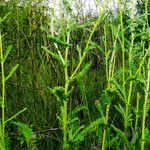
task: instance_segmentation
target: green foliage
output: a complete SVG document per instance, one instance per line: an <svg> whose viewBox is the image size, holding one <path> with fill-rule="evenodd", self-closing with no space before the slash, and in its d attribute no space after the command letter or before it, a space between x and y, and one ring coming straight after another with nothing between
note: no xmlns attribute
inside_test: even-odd
<svg viewBox="0 0 150 150"><path fill-rule="evenodd" d="M28 125L18 122L13 122L15 121L11 122L18 127L19 137L20 143L21 145L25 143L27 144L27 149L31 150L35 150L36 149L35 142L36 136L32 130Z"/></svg>
<svg viewBox="0 0 150 150"><path fill-rule="evenodd" d="M46 1L40 0L32 0L28 1L22 0L12 0L6 1L2 0L0 4L1 15L0 20L0 46L1 56L0 78L1 82L0 93L1 118L0 131L0 149L4 150L11 149L63 149L67 150L72 149L113 149L139 149L144 150L149 149L150 145L149 136L149 96L150 60L149 35L150 31L149 24L149 1L145 0L137 1L137 11L134 17L129 15L133 8L128 9L128 3L125 3L121 0L118 1L118 7L114 12L107 8L108 0L103 4L97 0L96 2L99 12L93 14L91 9L85 15L83 9L85 5L75 0L61 0L59 6L60 17L57 14L57 0L49 8ZM18 129L17 131L15 127L9 128L11 120ZM35 133L31 130L30 125L33 126ZM14 118L17 121L13 122Z"/></svg>

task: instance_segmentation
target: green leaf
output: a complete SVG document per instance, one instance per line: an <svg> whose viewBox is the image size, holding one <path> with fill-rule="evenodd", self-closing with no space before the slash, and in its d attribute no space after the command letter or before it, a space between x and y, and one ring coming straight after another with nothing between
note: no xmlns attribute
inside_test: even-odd
<svg viewBox="0 0 150 150"><path fill-rule="evenodd" d="M7 77L5 78L5 82L10 78L17 69L19 65L18 63L11 71Z"/></svg>
<svg viewBox="0 0 150 150"><path fill-rule="evenodd" d="M74 141L77 142L83 141L86 135L92 132L93 132L93 130L99 126L99 125L104 123L105 121L104 117L103 117L101 118L100 118L93 122L87 127L82 130L79 134L74 137Z"/></svg>
<svg viewBox="0 0 150 150"><path fill-rule="evenodd" d="M47 36L50 41L58 44L62 46L69 47L71 47L71 45L67 43L62 41L57 37L53 36L49 34L48 36Z"/></svg>
<svg viewBox="0 0 150 150"><path fill-rule="evenodd" d="M17 126L21 135L23 135L24 139L25 137L25 141L28 145L30 141L31 140L36 137L35 136L35 135L31 128L27 125L19 122L15 122L13 121L12 123Z"/></svg>
<svg viewBox="0 0 150 150"><path fill-rule="evenodd" d="M0 16L0 23L2 23L11 13L10 12L8 13L2 18Z"/></svg>
<svg viewBox="0 0 150 150"><path fill-rule="evenodd" d="M86 74L90 67L92 62L88 63L86 63L84 67L78 74L74 76L74 80L75 79L79 80L81 78Z"/></svg>
<svg viewBox="0 0 150 150"><path fill-rule="evenodd" d="M69 120L69 124L72 124L80 120L78 119L80 118L76 117L73 119Z"/></svg>
<svg viewBox="0 0 150 150"><path fill-rule="evenodd" d="M7 48L6 52L3 58L3 62L4 64L6 60L8 55L9 55L10 52L12 48L12 45L9 45Z"/></svg>
<svg viewBox="0 0 150 150"><path fill-rule="evenodd" d="M46 48L47 47L42 46L42 49L46 51L48 53L55 59L62 64L65 65L64 61L62 57L60 57L60 55L52 52Z"/></svg>
<svg viewBox="0 0 150 150"><path fill-rule="evenodd" d="M80 134L81 131L84 130L85 125L80 125L82 126L77 127L72 137L73 137L72 141L74 141L75 136Z"/></svg>

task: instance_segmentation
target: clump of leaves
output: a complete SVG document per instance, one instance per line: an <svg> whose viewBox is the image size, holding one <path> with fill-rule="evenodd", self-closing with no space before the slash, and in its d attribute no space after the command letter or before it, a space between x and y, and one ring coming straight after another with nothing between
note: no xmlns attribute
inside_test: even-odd
<svg viewBox="0 0 150 150"><path fill-rule="evenodd" d="M26 124L18 122L14 122L14 120L12 123L17 126L18 130L20 143L21 145L26 144L27 146L27 150L37 150L37 148L35 144L36 136L35 134L30 127Z"/></svg>

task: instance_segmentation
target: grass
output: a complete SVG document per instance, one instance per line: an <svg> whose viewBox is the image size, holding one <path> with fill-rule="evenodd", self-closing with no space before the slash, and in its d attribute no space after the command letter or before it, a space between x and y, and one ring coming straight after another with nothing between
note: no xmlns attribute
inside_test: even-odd
<svg viewBox="0 0 150 150"><path fill-rule="evenodd" d="M89 12L86 16L82 14L83 6L77 1L62 0L59 7L60 11L60 16L56 16L57 1L55 0L52 9L48 9L48 7L40 2L35 5L31 1L19 3L19 0L13 0L9 3L4 1L0 6L2 13L0 25L1 34L0 38L1 78L2 83L0 88L1 92L1 138L0 143L2 149L62 149L66 150L73 149L122 149L139 149L143 150L149 149L150 145L149 136L149 110L150 66L149 27L149 5L148 0L139 2L138 6L137 15L129 14L134 11L130 9L120 0L118 0L118 7L114 15L107 7L110 1L106 1L102 8L99 1L95 1L98 7L98 14L93 14ZM72 3L77 9L77 13L73 12Z"/></svg>

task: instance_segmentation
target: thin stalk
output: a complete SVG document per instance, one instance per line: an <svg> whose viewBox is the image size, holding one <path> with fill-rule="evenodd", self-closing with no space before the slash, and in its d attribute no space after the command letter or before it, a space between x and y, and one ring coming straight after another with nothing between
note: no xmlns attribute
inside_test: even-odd
<svg viewBox="0 0 150 150"><path fill-rule="evenodd" d="M147 115L148 109L149 109L148 105L149 99L150 83L150 56L149 56L147 69L148 69L147 83L145 91L145 99L143 109L143 113L142 128L142 137L141 150L144 150L145 144L145 125L146 127L145 123ZM145 32L146 25L148 27L149 27L148 20L148 0L145 0L145 21L146 21L143 28L143 32ZM143 41L143 51L144 49L144 45L145 45ZM149 52L149 49L150 51L150 46L147 50ZM150 54L150 53L149 53L147 54Z"/></svg>
<svg viewBox="0 0 150 150"><path fill-rule="evenodd" d="M106 70L105 68L106 76L106 82L108 82L108 77L109 79L108 72L109 74L108 68L109 70L108 65L108 61L109 53L107 51L107 36L106 29L106 25L104 22L104 40L105 54L105 64Z"/></svg>
<svg viewBox="0 0 150 150"><path fill-rule="evenodd" d="M118 0L119 12L120 16L120 20L121 34L121 42L122 56L122 85L124 97L124 98L126 102L126 96L125 81L125 47L124 43L125 41L124 32L123 17L122 7L121 0ZM127 133L128 123L128 115L127 117L128 113L128 103L126 103L126 114L124 122L124 125L125 133ZM125 148L126 150L126 145Z"/></svg>
<svg viewBox="0 0 150 150"><path fill-rule="evenodd" d="M106 145L105 147L106 141L106 128L104 128L103 135L102 146L102 150L106 150L105 149ZM108 119L110 106L111 105L107 105L106 112L105 120L106 119L105 125L109 124L108 123Z"/></svg>
<svg viewBox="0 0 150 150"><path fill-rule="evenodd" d="M150 87L150 59L149 57L148 66L148 71L147 84L145 92L145 99L143 109L143 113L142 128L142 139L141 150L144 150L145 142L145 121L147 116L148 108L149 95Z"/></svg>
<svg viewBox="0 0 150 150"><path fill-rule="evenodd" d="M138 122L139 114L138 115L139 111L139 103L140 97L140 93L138 91L137 95L137 99L136 108L136 112L135 125L135 133L136 131L138 126Z"/></svg>
<svg viewBox="0 0 150 150"><path fill-rule="evenodd" d="M2 115L1 118L2 116L1 128L0 126L1 130L1 150L5 150L5 81L4 66L3 57L2 42L2 37L0 32L0 53L1 65L1 69L2 83L2 98L1 103Z"/></svg>
<svg viewBox="0 0 150 150"><path fill-rule="evenodd" d="M126 113L125 120L126 118L125 127L126 131L124 132L127 132L127 129L129 125L129 120L128 116L129 118L130 105L131 101L131 97L133 85L133 81L131 80L129 84L129 89L127 102L126 109ZM134 41L134 33L132 33L131 36L131 44L129 54L129 63L128 61L129 67L130 72L129 70L129 75L131 78L132 74L132 67L131 69L132 61L133 58L132 57L132 52ZM132 28L131 31L133 31Z"/></svg>
<svg viewBox="0 0 150 150"><path fill-rule="evenodd" d="M68 146L67 141L67 102L68 101L64 100L63 105L63 149L66 150Z"/></svg>
<svg viewBox="0 0 150 150"><path fill-rule="evenodd" d="M109 66L109 82L112 76L113 77L115 69L116 57L115 53L116 55L116 49L117 45L116 47L118 35L117 34L115 38L114 35L114 33L113 28L111 23L112 40L113 42L113 50L110 61Z"/></svg>
<svg viewBox="0 0 150 150"><path fill-rule="evenodd" d="M69 48L66 48L65 55L65 66L64 70L65 74L65 92L66 98L63 103L63 149L66 149L64 150L68 149L67 136L67 116L68 118L67 111L67 105L68 97L67 99L68 89L69 84L68 77L68 56ZM69 44L70 35L70 31L68 31L67 36L67 43ZM69 16L68 19L69 21Z"/></svg>
<svg viewBox="0 0 150 150"><path fill-rule="evenodd" d="M20 1L16 0L16 12L17 18L16 16L17 22L17 38L16 45L17 43L16 47L17 51L17 56L16 63L19 64L20 62L20 41L19 43L20 37L20 32L19 27L20 23L19 18L19 2ZM16 73L17 77L16 75L17 79L17 94L18 92L16 100L18 104L19 103L20 95L20 87L19 89L20 85L20 79L21 81L20 74L20 69L19 69L16 71L17 75Z"/></svg>
<svg viewBox="0 0 150 150"><path fill-rule="evenodd" d="M125 84L124 86L125 80L125 48L124 44L125 40L124 33L123 18L121 2L122 1L118 0L119 9L120 17L121 32L121 40L122 38L121 42L122 54L122 75L123 89L124 95L126 99Z"/></svg>
<svg viewBox="0 0 150 150"><path fill-rule="evenodd" d="M111 88L110 80L113 76L115 67L115 56L116 44L117 36L114 41L114 35L112 38L114 43L113 46L114 50L111 55L110 60L109 62L108 60L108 56L109 58L110 51L107 51L107 31L106 24L104 24L104 36L105 40L104 38L105 55L105 59L106 71L105 69L106 73L106 76L107 88ZM107 128L104 128L103 134L102 145L102 150L105 150L106 148L106 134ZM110 108L110 104L108 104L106 108L106 112L105 117L106 121L105 123L107 126L108 122L109 112ZM112 30L112 25L111 28ZM113 30L112 31L113 33Z"/></svg>
<svg viewBox="0 0 150 150"><path fill-rule="evenodd" d="M105 63L106 67L105 65L106 70L105 68L106 72L106 76L107 88L109 88L109 78L108 74L109 74L108 62L108 58L109 56L107 50L107 37L106 24L104 24L104 40L105 54ZM106 128L105 126L103 133L102 146L102 150L105 150L106 136ZM106 126L107 124L108 117L109 115L109 111L110 105L108 105L107 104L105 117L106 121Z"/></svg>

